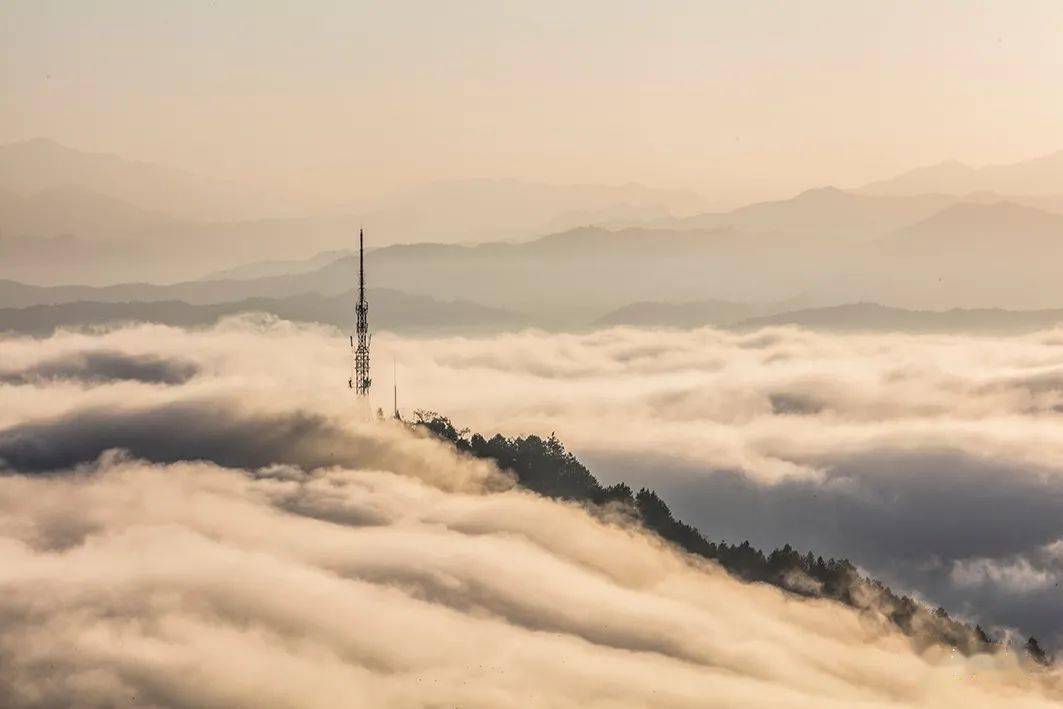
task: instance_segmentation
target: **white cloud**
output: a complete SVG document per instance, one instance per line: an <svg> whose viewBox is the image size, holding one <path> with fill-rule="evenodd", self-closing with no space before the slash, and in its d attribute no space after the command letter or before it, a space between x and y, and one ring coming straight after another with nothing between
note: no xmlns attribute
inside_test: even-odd
<svg viewBox="0 0 1063 709"><path fill-rule="evenodd" d="M512 490L500 473L392 425L359 426L346 384L347 340L330 329L240 318L199 333L146 325L98 335L63 333L44 341L0 339L0 356L14 368L98 349L194 361L199 374L179 385L134 381L0 385L0 447L36 440L48 456L69 446L81 461L112 439L168 466L108 457L94 470L71 475L0 477L0 689L17 706L105 705L130 702L171 706L501 705L700 706L709 696L724 704L846 706L855 703L992 706L1060 699L1007 655L963 659L938 648L917 654L907 639L836 604L800 601L767 587L741 585L713 568L695 568L647 537L595 521L578 509ZM661 333L622 330L558 336L531 332L490 338L374 339L378 382L389 380L389 354L398 360L401 404L437 409L480 431L514 434L555 430L580 453L626 456L647 470L655 460L707 470L733 468L760 490L783 490L796 483L861 502L866 521L926 484L986 487L979 468L927 468L941 480L895 473L881 450L928 455L951 447L974 459L1036 469L1038 485L1057 486L1059 391L1052 382L1063 356L1056 334L1003 338L814 335L788 329L741 336L709 330ZM839 460L869 455L875 465L834 471ZM912 527L911 536L880 541L917 546L928 542ZM233 471L187 459L226 460ZM941 511L950 530L968 522Z"/></svg>
<svg viewBox="0 0 1063 709"><path fill-rule="evenodd" d="M1044 569L1035 568L1028 559L1020 557L1001 561L982 558L955 562L951 572L952 579L960 586L976 586L992 584L1011 592L1022 593L1046 589L1056 583L1056 574Z"/></svg>
<svg viewBox="0 0 1063 709"><path fill-rule="evenodd" d="M938 648L917 655L903 638L833 603L798 601L768 587L742 585L712 567L694 565L641 534L596 522L581 510L523 493L446 492L395 472L333 469L306 476L292 470L256 476L197 462L159 466L109 459L92 472L48 478L0 478L2 584L6 592L0 608L0 684L13 706L113 705L133 702L167 706L298 706L455 704L465 706L691 706L710 701L780 706L843 706L854 702L984 706L1049 701L1049 690L1006 655L963 659Z"/></svg>

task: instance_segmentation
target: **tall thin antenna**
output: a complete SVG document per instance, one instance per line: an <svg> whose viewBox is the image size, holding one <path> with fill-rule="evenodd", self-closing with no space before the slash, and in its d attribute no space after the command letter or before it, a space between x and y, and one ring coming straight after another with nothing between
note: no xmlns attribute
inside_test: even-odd
<svg viewBox="0 0 1063 709"><path fill-rule="evenodd" d="M395 419L400 419L400 416L397 401L397 365L394 354L393 356L393 415Z"/></svg>
<svg viewBox="0 0 1063 709"><path fill-rule="evenodd" d="M356 316L355 335L350 339L353 350L353 372L349 382L349 387L355 390L358 397L367 403L371 384L370 373L370 358L369 351L371 340L371 336L368 331L368 305L365 299L364 241L363 230L359 229L359 276L358 299L356 307Z"/></svg>

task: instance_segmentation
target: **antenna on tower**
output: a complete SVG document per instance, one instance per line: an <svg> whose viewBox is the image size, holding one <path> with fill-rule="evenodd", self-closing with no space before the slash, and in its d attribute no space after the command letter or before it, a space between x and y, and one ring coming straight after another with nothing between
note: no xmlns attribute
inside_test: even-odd
<svg viewBox="0 0 1063 709"><path fill-rule="evenodd" d="M397 402L397 366L394 354L393 357L393 415L396 420L401 420Z"/></svg>
<svg viewBox="0 0 1063 709"><path fill-rule="evenodd" d="M369 351L371 340L371 336L368 331L368 305L365 299L364 240L363 229L359 229L359 274L358 297L356 308L356 314L355 335L351 337L351 344L353 351L353 371L349 383L349 387L354 389L359 399L368 404L368 397L371 384L370 373L370 358Z"/></svg>

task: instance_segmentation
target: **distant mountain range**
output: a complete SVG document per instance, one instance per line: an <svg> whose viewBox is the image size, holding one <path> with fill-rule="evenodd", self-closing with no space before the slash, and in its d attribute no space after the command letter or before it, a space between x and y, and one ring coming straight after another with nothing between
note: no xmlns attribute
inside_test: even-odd
<svg viewBox="0 0 1063 709"><path fill-rule="evenodd" d="M572 228L609 222L629 223L669 217L673 214L695 212L704 200L690 191L651 188L634 183L615 185L595 185L581 184L555 185L508 179L464 179L432 182L400 191L361 213L360 218L381 245L416 242L469 243L522 240Z"/></svg>
<svg viewBox="0 0 1063 709"><path fill-rule="evenodd" d="M867 300L920 309L962 307L1028 309L1054 308L1063 303L1063 281L1060 277L1060 264L1063 260L1063 216L1010 202L998 202L991 204L960 203L949 207L927 219L899 230L877 241L875 250L863 264L853 264L833 281L835 291L846 295L846 300ZM826 297L825 288L818 293Z"/></svg>
<svg viewBox="0 0 1063 709"><path fill-rule="evenodd" d="M870 183L857 190L861 193L879 195L907 195L933 193L959 195L966 195L973 192L992 192L1001 195L1063 195L1063 150L1045 156L1029 160L1006 164L973 167L953 160L914 169L893 177Z"/></svg>
<svg viewBox="0 0 1063 709"><path fill-rule="evenodd" d="M27 237L46 238L75 234L92 239L120 239L150 231L173 229L180 221L162 212L144 209L115 198L100 194L81 186L67 185L49 187L24 196L9 192L0 192L0 212L4 237Z"/></svg>
<svg viewBox="0 0 1063 709"><path fill-rule="evenodd" d="M867 242L902 227L923 219L956 202L956 197L942 194L925 194L910 196L885 196L854 194L831 186L806 191L790 199L757 203L726 212L700 214L680 219L654 221L653 226L680 229L708 229L726 227L757 233L785 233L797 237L862 242Z"/></svg>
<svg viewBox="0 0 1063 709"><path fill-rule="evenodd" d="M186 327L208 326L226 316L244 313L265 313L287 320L332 325L345 331L350 328L354 297L353 291L331 296L310 293L280 298L250 298L238 301L213 304L193 304L172 300L144 302L113 302L83 301L18 308L0 308L0 333L5 332L45 336L62 327L82 327L128 322L147 322ZM367 294L374 320L380 323L380 329L404 333L422 333L487 332L518 329L527 325L526 319L517 314L464 301L441 301L428 297L411 295L388 289L372 289Z"/></svg>
<svg viewBox="0 0 1063 709"><path fill-rule="evenodd" d="M777 299L789 297L824 268L825 252L820 259L809 245L770 238L756 238L734 230L692 231L633 229L614 231L586 227L520 243L498 243L469 246L436 244L397 245L370 250L366 256L371 284L381 284L414 294L464 299L534 315L537 321L552 327L582 324L606 311L637 300L699 301L721 291L735 294L731 300L752 300L765 291ZM307 271L304 264L287 264L291 272L248 278L212 278L165 285L129 283L103 287L77 286L37 287L9 281L0 283L0 305L14 307L85 300L105 302L179 300L194 304L221 303L256 297L284 297L311 292L331 296L347 290L354 284L356 265L354 257L345 257ZM286 266L259 264L236 275L273 274Z"/></svg>
<svg viewBox="0 0 1063 709"><path fill-rule="evenodd" d="M1000 201L992 204L964 203L953 204L925 219L896 231L879 242L888 253L916 257L929 257L935 255L946 255L951 259L962 259L974 255L1013 258L1020 252L1032 255L1049 254L1063 247L1063 215L1005 201Z"/></svg>
<svg viewBox="0 0 1063 709"><path fill-rule="evenodd" d="M1020 311L997 309L954 309L946 311L918 311L866 303L773 312L783 304L750 304L717 302L685 304L639 303L621 308L584 326L602 327L621 325L682 329L707 326L724 327L740 331L785 326L832 332L866 332L1015 334L1063 326L1063 309ZM217 304L190 304L182 301L124 302L83 301L18 308L0 308L0 332L46 336L58 329L145 322L185 327L210 326L223 317L247 313L265 313L285 320L332 325L347 333L350 327L353 291L331 296L304 294L279 298L253 298ZM487 333L520 330L538 324L527 316L466 301L442 301L386 289L372 289L368 295L377 329L409 334ZM772 312L763 316L749 316L758 312Z"/></svg>
<svg viewBox="0 0 1063 709"><path fill-rule="evenodd" d="M959 333L1010 334L1040 330L1063 324L1063 309L1053 309L1022 311L995 309L953 309L945 311L920 311L889 307L871 303L856 303L829 307L808 309L749 319L736 324L738 329L757 329L765 327L790 325L815 330L838 331L863 331L919 333Z"/></svg>
<svg viewBox="0 0 1063 709"><path fill-rule="evenodd" d="M206 281L243 280L298 274L311 272L321 268L342 258L351 257L354 252L347 249L321 252L309 258L289 260L276 260L256 262L211 273L201 279Z"/></svg>
<svg viewBox="0 0 1063 709"><path fill-rule="evenodd" d="M119 203L126 205L125 209L161 213L173 218L200 221L232 220L262 217L264 209L275 210L284 203L278 195L266 195L234 184L205 178L165 166L128 160L116 155L75 150L48 139L35 139L0 146L0 190L24 198L37 196L42 207L48 207L47 195L52 194L62 204L63 191L81 192L82 208L89 205L88 195L93 197L92 208L102 215Z"/></svg>
<svg viewBox="0 0 1063 709"><path fill-rule="evenodd" d="M797 302L764 304L705 301L685 304L653 303L635 303L612 312L595 321L598 326L622 325L684 329L706 326L719 326L742 330L779 326L797 326L805 329L844 332L865 331L872 332L947 333L951 332L997 334L1025 332L1054 327L1063 323L1063 308L1035 310L973 309L953 309L942 311L915 310L885 306L873 303L857 303L815 308L798 308Z"/></svg>
<svg viewBox="0 0 1063 709"><path fill-rule="evenodd" d="M457 298L525 314L547 327L576 327L631 303L705 303L718 310L720 301L738 303L786 301L802 293L807 306L866 301L920 310L958 307L1051 308L1063 303L1063 285L1058 266L1063 260L1063 216L1008 202L951 204L923 219L868 241L795 236L791 233L746 231L728 227L694 230L651 228L579 228L517 243L395 245L372 249L366 253L371 282L421 296ZM300 260L257 262L202 278L165 285L132 282L104 287L76 286L40 287L0 281L0 306L16 307L83 300L105 302L178 300L193 304L213 304L259 297L282 298L311 292L332 296L352 288L357 264L346 250ZM830 201L868 204L862 196L838 192ZM732 313L730 319L767 313Z"/></svg>
<svg viewBox="0 0 1063 709"><path fill-rule="evenodd" d="M58 284L72 280L97 283L144 279L155 282L186 279L210 270L225 270L253 260L290 260L318 251L349 247L361 225L373 232L376 245L426 241L450 243L525 239L582 225L608 221L642 221L695 211L703 202L696 194L679 190L655 189L632 183L619 185L553 185L506 179L450 180L410 187L369 205L351 194L347 200L328 204L205 178L163 166L127 160L115 155L82 152L43 138L0 146L0 276ZM80 252L93 255L83 261L63 260L62 253L11 242L71 238Z"/></svg>
<svg viewBox="0 0 1063 709"><path fill-rule="evenodd" d="M866 301L919 310L957 307L1050 308L1063 303L1063 284L1057 265L1063 255L1063 210L1048 176L1063 168L1063 153L1026 163L978 169L950 167L936 171L953 182L925 184L898 177L889 189L848 191L827 187L726 212L672 216L698 202L695 195L638 186L553 186L509 180L462 180L434 183L399 193L360 213L205 222L196 218L220 214L208 205L264 198L161 167L72 150L47 140L0 146L0 277L20 281L0 284L0 308L77 301L109 302L174 300L201 305L314 293L331 297L352 287L355 266L347 256L361 224L368 228L371 283L422 296L457 298L525 314L547 327L574 327L636 302L667 303L686 314L626 311L617 317L695 321L714 309L716 320L767 314L727 312L720 303L779 302L803 293L809 306ZM987 188L1016 190L1034 177L1044 178L1042 193L1002 198L997 192L949 193L948 189ZM609 226L569 226L581 219L600 219ZM901 183L936 191L902 195ZM142 198L154 190L173 195L172 200ZM974 174L981 183L965 184L956 176ZM494 240L443 244L474 237Z"/></svg>
<svg viewBox="0 0 1063 709"><path fill-rule="evenodd" d="M801 298L775 303L747 303L716 300L709 300L681 303L669 303L648 301L633 303L614 310L597 319L593 324L603 326L615 326L689 328L710 325L730 325L758 317L792 311L800 306Z"/></svg>

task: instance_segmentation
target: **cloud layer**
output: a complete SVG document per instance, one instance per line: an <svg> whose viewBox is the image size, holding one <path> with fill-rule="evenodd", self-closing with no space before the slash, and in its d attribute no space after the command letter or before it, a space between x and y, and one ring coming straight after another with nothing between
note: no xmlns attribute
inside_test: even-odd
<svg viewBox="0 0 1063 709"><path fill-rule="evenodd" d="M825 554L849 556L879 577L1004 633L1015 627L1058 645L1063 641L1063 574L1046 550L1063 540L1063 417L1063 334L1055 330L1017 337L835 335L780 328L741 335L707 329L687 332L622 329L558 336L530 332L489 339L447 339L414 347L399 343L407 388L473 430L515 433L556 431L602 479L656 487L682 518L701 527L709 536L773 547L787 542ZM1018 583L1015 570L1028 568L1038 582ZM1010 568L1010 573L981 573L974 584L971 569Z"/></svg>
<svg viewBox="0 0 1063 709"><path fill-rule="evenodd" d="M63 333L44 341L0 340L4 361L23 370L100 350L194 363L198 376L178 382L29 380L0 385L0 461L23 474L0 476L0 692L16 706L147 704L168 706L503 705L689 706L707 701L803 706L895 703L988 706L1058 701L1058 677L1021 668L1012 654L964 659L935 647L920 653L884 624L831 603L799 601L770 588L741 585L710 566L696 568L648 537L514 489L506 475L393 425L356 425L345 382L345 341L331 330L242 317L201 333L142 325L99 335ZM482 339L375 340L378 363L395 353L403 396L485 431L560 433L599 473L651 484L711 537L758 530L761 543L809 540L868 553L854 559L918 584L932 600L966 599L967 609L1034 625L1053 612L1052 589L1059 568L1059 475L1051 460L1063 342L1054 332L1013 339L834 337L784 330L747 335L613 331L556 337L533 333Z"/></svg>
<svg viewBox="0 0 1063 709"><path fill-rule="evenodd" d="M743 586L712 567L697 568L648 537L594 521L583 511L514 491L490 494L449 492L388 470L330 468L311 475L287 466L248 473L188 462L159 466L109 456L72 476L0 478L4 599L0 607L0 687L12 706L108 706L127 703L164 706L422 706L695 705L706 700L790 706L844 706L852 702L993 705L1009 700L1032 706L1052 700L1051 678L1035 676L1006 656L961 659L939 648L917 656L905 639L836 605L787 599L771 588Z"/></svg>
<svg viewBox="0 0 1063 709"><path fill-rule="evenodd" d="M98 384L119 381L134 381L159 384L177 384L184 383L196 374L199 368L187 360L175 360L153 355L130 355L119 351L101 350L88 350L64 354L54 359L37 362L27 368L0 371L0 382L10 384L26 384L56 381L71 381L89 384Z"/></svg>

